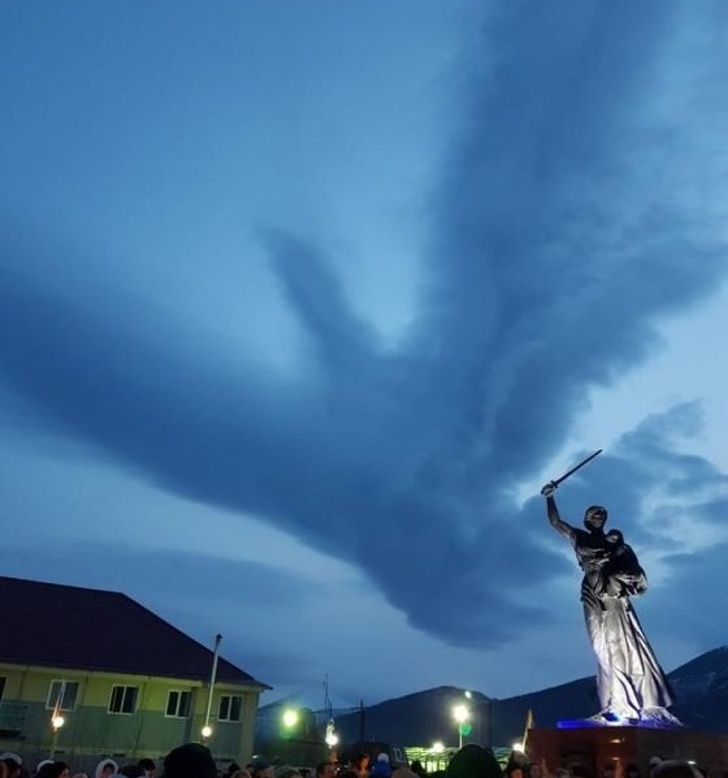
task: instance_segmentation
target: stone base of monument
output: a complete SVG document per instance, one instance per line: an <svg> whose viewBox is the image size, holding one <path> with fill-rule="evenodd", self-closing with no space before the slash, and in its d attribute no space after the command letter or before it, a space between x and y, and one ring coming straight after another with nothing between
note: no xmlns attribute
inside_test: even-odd
<svg viewBox="0 0 728 778"><path fill-rule="evenodd" d="M569 722L567 727L529 730L526 747L527 756L530 761L545 759L550 772L559 767L567 767L574 763L580 763L591 769L597 777L601 776L604 766L618 758L625 765L635 762L640 768L642 776L646 776L648 763L651 757L658 756L664 759L692 760L697 766L708 769L713 776L723 773L728 765L728 734L703 732L686 728L661 729L648 727L610 725L595 726L585 722Z"/></svg>

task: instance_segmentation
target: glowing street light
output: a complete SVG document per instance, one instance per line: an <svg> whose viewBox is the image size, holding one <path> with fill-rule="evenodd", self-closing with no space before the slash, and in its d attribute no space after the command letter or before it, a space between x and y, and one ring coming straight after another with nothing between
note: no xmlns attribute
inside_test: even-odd
<svg viewBox="0 0 728 778"><path fill-rule="evenodd" d="M467 722L470 717L470 710L465 704L457 704L452 711L452 715L458 726L459 748L462 748L463 743L462 739L463 735L463 725Z"/></svg>
<svg viewBox="0 0 728 778"><path fill-rule="evenodd" d="M286 728L290 729L294 728L299 722L300 718L299 712L294 709L287 709L283 712L282 719L283 724Z"/></svg>
<svg viewBox="0 0 728 778"><path fill-rule="evenodd" d="M208 739L212 736L213 730L209 724L205 724L201 730L201 734L204 740Z"/></svg>
<svg viewBox="0 0 728 778"><path fill-rule="evenodd" d="M53 734L52 739L50 758L53 759L56 751L59 731L65 725L65 718L59 713L60 705L57 705L55 710L51 718L51 725Z"/></svg>
<svg viewBox="0 0 728 778"><path fill-rule="evenodd" d="M334 719L329 719L326 727L325 736L324 740L329 749L333 749L339 742L339 738L335 730Z"/></svg>
<svg viewBox="0 0 728 778"><path fill-rule="evenodd" d="M444 752L445 748L444 744L440 741L437 741L433 743L431 750L434 754L440 754Z"/></svg>

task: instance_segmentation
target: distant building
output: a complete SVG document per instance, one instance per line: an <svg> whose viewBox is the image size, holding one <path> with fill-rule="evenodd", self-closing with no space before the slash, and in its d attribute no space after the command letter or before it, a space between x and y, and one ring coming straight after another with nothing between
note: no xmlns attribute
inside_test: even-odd
<svg viewBox="0 0 728 778"><path fill-rule="evenodd" d="M31 764L55 751L55 756L79 767L107 755L122 763L147 757L157 760L181 743L200 739L206 717L213 653L124 594L6 577L0 577L0 751L16 751ZM259 695L268 687L221 657L218 664L210 717L212 733L207 743L220 764L233 760L245 764L251 757ZM63 725L54 732L51 722L54 713L62 715Z"/></svg>

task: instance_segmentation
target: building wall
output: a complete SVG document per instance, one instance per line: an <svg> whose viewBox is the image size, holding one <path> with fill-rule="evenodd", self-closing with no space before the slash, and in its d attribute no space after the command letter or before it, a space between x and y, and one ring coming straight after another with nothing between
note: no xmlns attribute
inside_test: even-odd
<svg viewBox="0 0 728 778"><path fill-rule="evenodd" d="M122 763L144 757L160 759L176 746L189 741L200 740L208 703L208 683L189 680L90 672L55 671L47 668L0 665L0 676L6 679L0 706L0 750L14 750L32 763L49 755L54 745L54 737L50 723L54 701L48 698L52 681L79 682L75 710L62 711L65 722L55 739L55 755L71 763L74 769L89 769L101 756L110 756ZM223 683L215 685L210 720L213 733L207 744L222 763L232 760L247 762L251 757L259 688ZM113 685L138 687L135 713L110 713L108 709ZM168 717L166 711L170 690L191 692L190 712L186 718ZM242 697L239 722L217 721L220 697L224 694Z"/></svg>

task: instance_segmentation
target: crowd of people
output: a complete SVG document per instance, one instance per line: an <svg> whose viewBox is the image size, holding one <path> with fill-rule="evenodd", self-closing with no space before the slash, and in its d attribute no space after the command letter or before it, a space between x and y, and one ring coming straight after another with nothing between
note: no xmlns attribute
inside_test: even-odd
<svg viewBox="0 0 728 778"><path fill-rule="evenodd" d="M18 754L9 752L0 755L0 778L154 778L157 774L157 766L152 759L144 758L122 765L110 758L99 760L90 776L87 772L74 771L71 765L62 760L48 759L43 760L33 767L26 765ZM215 761L209 749L200 744L190 743L172 750L164 760L160 778L220 778Z"/></svg>
<svg viewBox="0 0 728 778"><path fill-rule="evenodd" d="M490 749L473 744L469 744L455 754L444 772L443 778L728 778L728 772L718 776L710 776L707 770L685 760L663 759L657 756L651 758L643 771L637 763L623 764L618 760L605 765L600 773L595 773L591 767L582 763L574 763L565 768L561 766L551 770L544 760L529 762L518 752L513 752L504 769L498 762Z"/></svg>
<svg viewBox="0 0 728 778"><path fill-rule="evenodd" d="M728 772L713 777L704 769L688 761L668 760L653 756L643 772L637 764L622 765L619 761L606 765L600 774L596 774L586 765L577 763L551 770L544 760L529 762L520 754L514 752L503 769L490 748L469 743L455 753L445 770L428 774L419 760L408 766L391 766L387 753L381 753L372 761L370 755L365 753L356 754L343 765L333 761L322 761L313 768L296 767L289 765L274 765L262 759L256 759L244 767L232 762L224 773L220 772L210 750L202 744L188 743L172 750L164 760L159 778L728 778ZM157 766L151 759L143 759L121 766L111 758L99 761L91 776L82 772L73 772L71 766L63 761L46 759L30 770L17 753L0 754L0 778L156 778Z"/></svg>
<svg viewBox="0 0 728 778"><path fill-rule="evenodd" d="M605 765L600 772L595 772L589 767L578 762L565 767L560 766L552 770L543 759L530 763L521 752L513 752L504 767L499 763L491 749L473 744L468 744L455 753L445 770L429 774L419 761L414 761L408 766L391 766L387 753L380 753L374 760L368 753L358 753L343 764L332 761L324 761L310 769L284 765L274 766L263 760L257 760L243 769L233 764L231 771L222 778L728 778L728 772L718 776L709 775L707 770L687 761L669 760L655 756L642 768L636 764L623 764L618 761Z"/></svg>

